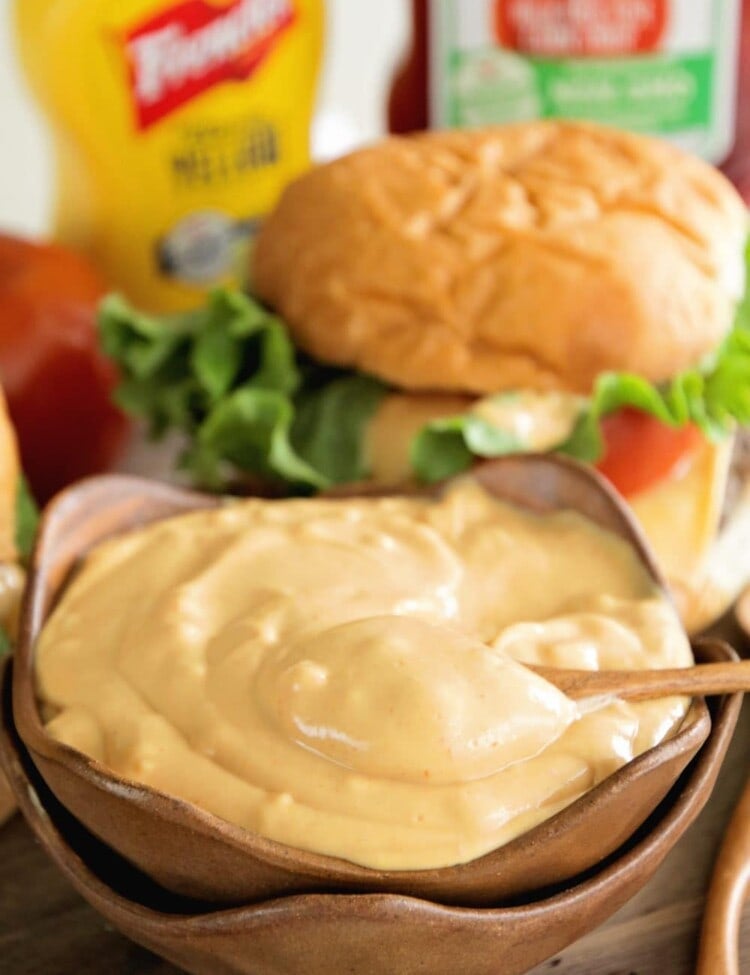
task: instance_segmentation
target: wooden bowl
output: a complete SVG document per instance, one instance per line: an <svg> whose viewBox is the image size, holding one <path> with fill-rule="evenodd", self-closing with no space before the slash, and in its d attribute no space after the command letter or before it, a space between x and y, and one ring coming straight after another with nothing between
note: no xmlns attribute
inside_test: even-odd
<svg viewBox="0 0 750 975"><path fill-rule="evenodd" d="M520 975L596 927L643 887L702 809L712 789L734 729L741 702L740 695L712 702L713 726L706 745L648 821L626 845L598 869L561 889L547 891L543 898L492 909L456 908L394 894L307 894L229 910L217 910L187 902L155 887L152 881L95 838L63 808L47 788L14 729L9 676L7 672L1 696L0 757L23 812L40 842L80 894L118 930L194 975L343 975L346 971L364 975ZM727 659L726 651L717 646L706 649L706 660Z"/></svg>
<svg viewBox="0 0 750 975"><path fill-rule="evenodd" d="M750 588L746 588L740 595L733 608L733 614L735 622L738 627L742 637L743 642L750 643Z"/></svg>
<svg viewBox="0 0 750 975"><path fill-rule="evenodd" d="M60 495L45 513L30 575L14 675L13 702L17 729L43 779L62 804L91 831L169 891L200 900L229 904L307 892L386 892L417 896L454 905L485 905L557 884L594 867L620 847L655 809L708 737L711 722L704 702L696 699L679 733L636 759L554 817L506 845L467 864L438 870L380 871L285 846L228 823L185 802L118 777L93 760L53 740L44 729L37 706L34 684L34 644L45 620L78 560L100 540L167 516L223 503L215 498L118 476L87 481ZM664 585L630 515L602 481L577 464L547 457L506 458L479 467L474 475L493 494L537 510L576 509L631 542L658 583Z"/></svg>

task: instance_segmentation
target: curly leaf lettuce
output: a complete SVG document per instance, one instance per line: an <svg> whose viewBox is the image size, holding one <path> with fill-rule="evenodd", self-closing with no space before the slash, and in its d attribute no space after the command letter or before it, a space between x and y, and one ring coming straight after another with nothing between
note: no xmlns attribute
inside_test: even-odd
<svg viewBox="0 0 750 975"><path fill-rule="evenodd" d="M185 436L187 447L180 462L196 483L219 491L250 473L302 490L316 490L366 477L365 431L389 387L368 376L321 367L296 352L284 323L261 305L241 293L218 290L211 295L205 307L185 314L161 317L141 313L115 295L104 301L99 327L105 352L118 364L123 378L115 396L123 410L147 420L154 438L176 429ZM693 422L713 441L728 435L737 424L750 424L750 291L739 305L734 328L712 359L658 387L633 373L603 373L566 440L552 449L595 464L604 452L601 419L624 407L634 407L675 428ZM476 457L489 458L529 450L527 443L471 410L465 414L431 421L417 435L411 445L411 465L417 479L427 482L442 480L468 469Z"/></svg>
<svg viewBox="0 0 750 975"><path fill-rule="evenodd" d="M363 452L364 430L387 388L372 378L316 367L298 355L282 321L242 293L220 290L213 293L204 308L184 314L161 317L140 313L119 296L108 297L100 309L99 326L104 351L117 363L123 376L115 398L124 411L147 420L152 437L160 438L169 431L180 431L188 442L180 464L198 484L218 491L249 473L291 485L300 490L320 490L340 481L355 480L366 475Z"/></svg>
<svg viewBox="0 0 750 975"><path fill-rule="evenodd" d="M418 434L412 444L410 455L411 465L420 480L426 483L435 483L469 469L477 457L489 458L523 451L524 445L513 435L473 413L461 415L432 421Z"/></svg>
<svg viewBox="0 0 750 975"><path fill-rule="evenodd" d="M675 428L693 423L713 442L728 435L736 426L750 424L750 315L738 314L737 322L713 359L699 368L686 371L664 385L656 386L639 376L628 373L606 373L601 375L569 438L555 449L583 461L594 463L601 458L604 448L601 421L605 416L625 407L635 408ZM412 463L418 478L430 482L454 475L469 468L473 457L493 457L525 450L524 446L499 432L492 436L477 437L478 416L468 414L431 422L417 436L412 448Z"/></svg>
<svg viewBox="0 0 750 975"><path fill-rule="evenodd" d="M738 323L724 342L713 362L700 369L689 370L679 375L669 383L658 387L635 375L611 373L603 374L597 382L588 408L581 417L569 440L560 447L561 451L582 460L595 462L601 458L604 449L600 422L603 417L625 407L635 408L656 418L666 425L677 428L690 423L695 424L710 441L718 441L729 435L736 426L750 424L750 328Z"/></svg>
<svg viewBox="0 0 750 975"><path fill-rule="evenodd" d="M352 374L333 379L318 389L302 389L297 399L297 413L291 431L291 438L295 450L331 484L352 482L367 476L364 454L365 429L387 391L383 384L367 376Z"/></svg>

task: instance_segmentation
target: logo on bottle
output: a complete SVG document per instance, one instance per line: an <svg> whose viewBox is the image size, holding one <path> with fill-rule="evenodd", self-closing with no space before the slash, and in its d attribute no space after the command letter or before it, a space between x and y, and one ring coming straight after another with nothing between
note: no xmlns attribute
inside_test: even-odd
<svg viewBox="0 0 750 975"><path fill-rule="evenodd" d="M238 0L219 7L204 0L187 0L156 15L129 32L125 39L138 127L142 130L150 127L199 95L222 82L246 80L258 69L296 18L297 14L292 0Z"/></svg>
<svg viewBox="0 0 750 975"><path fill-rule="evenodd" d="M498 38L504 46L534 55L557 57L564 56L605 56L631 54L653 51L659 47L667 25L669 0L495 0L495 25Z"/></svg>

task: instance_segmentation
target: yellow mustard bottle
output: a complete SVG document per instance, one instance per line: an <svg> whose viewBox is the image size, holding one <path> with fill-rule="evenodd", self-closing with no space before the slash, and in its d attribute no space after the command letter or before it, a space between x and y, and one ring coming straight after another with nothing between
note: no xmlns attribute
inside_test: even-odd
<svg viewBox="0 0 750 975"><path fill-rule="evenodd" d="M112 284L146 309L164 312L187 309L201 302L205 290L221 284L243 286L254 232L286 184L310 165L310 130L323 45L324 5L322 0L16 0L15 19L22 60L33 90L52 124L59 175L53 232L58 240L86 252Z"/></svg>

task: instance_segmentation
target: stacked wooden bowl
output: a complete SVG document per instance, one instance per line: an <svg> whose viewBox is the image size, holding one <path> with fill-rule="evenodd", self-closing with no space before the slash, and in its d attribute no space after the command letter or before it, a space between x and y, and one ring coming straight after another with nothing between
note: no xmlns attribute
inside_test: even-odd
<svg viewBox="0 0 750 975"><path fill-rule="evenodd" d="M103 478L81 483L59 497L45 514L27 593L19 651L4 675L0 745L3 762L22 810L45 847L79 891L107 919L130 937L191 972L215 975L338 975L417 975L520 975L600 923L645 884L708 800L737 718L740 696L721 698L711 706L695 699L679 733L624 767L556 816L507 845L468 864L438 870L383 872L287 847L238 828L184 802L123 779L47 735L36 703L33 650L42 625L79 560L101 540L164 517L221 503L216 499L129 478ZM573 508L630 541L659 585L660 578L629 515L608 489L578 466L548 457L510 458L485 465L474 475L494 494L539 511ZM695 647L700 660L727 660L733 653L719 642Z"/></svg>

